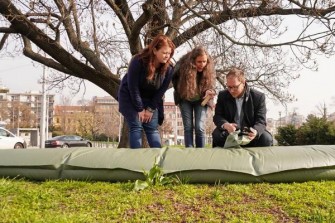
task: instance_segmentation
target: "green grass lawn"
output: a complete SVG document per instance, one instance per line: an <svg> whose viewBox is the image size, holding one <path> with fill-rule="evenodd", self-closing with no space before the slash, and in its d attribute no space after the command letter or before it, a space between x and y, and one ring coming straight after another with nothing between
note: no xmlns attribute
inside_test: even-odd
<svg viewBox="0 0 335 223"><path fill-rule="evenodd" d="M85 182L81 181L44 181L40 182L20 180L0 179L0 222L5 223L41 222L45 223L68 222L164 222L335 222L335 181L275 184L264 183L250 184L218 184L214 185L200 184L186 184L150 187L140 191L133 191L134 183Z"/></svg>

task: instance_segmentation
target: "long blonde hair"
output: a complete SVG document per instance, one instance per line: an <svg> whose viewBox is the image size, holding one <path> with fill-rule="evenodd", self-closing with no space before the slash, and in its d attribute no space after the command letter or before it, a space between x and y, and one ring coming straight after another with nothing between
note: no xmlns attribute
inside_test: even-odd
<svg viewBox="0 0 335 223"><path fill-rule="evenodd" d="M178 63L179 68L179 81L177 87L177 91L182 99L186 99L186 100L194 98L195 96L203 94L206 90L214 88L215 81L215 77L214 62L212 58L204 47L199 46L194 48L194 49L183 56L182 56ZM207 63L204 69L203 68L203 73L198 84L197 81L197 71L195 63L197 56L207 55Z"/></svg>

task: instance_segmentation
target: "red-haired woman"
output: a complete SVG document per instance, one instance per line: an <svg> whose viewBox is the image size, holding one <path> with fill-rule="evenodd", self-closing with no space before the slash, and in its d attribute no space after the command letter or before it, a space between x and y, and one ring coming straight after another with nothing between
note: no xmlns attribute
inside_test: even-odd
<svg viewBox="0 0 335 223"><path fill-rule="evenodd" d="M171 40L165 35L157 35L152 41L143 51L133 57L129 65L127 73L122 80L118 94L119 108L127 123L129 128L129 140L131 148L142 148L142 130L144 130L150 147L161 148L161 142L158 130L159 120L159 112L163 113L163 97L171 81L172 77L173 68L170 60L174 53L175 46Z"/></svg>

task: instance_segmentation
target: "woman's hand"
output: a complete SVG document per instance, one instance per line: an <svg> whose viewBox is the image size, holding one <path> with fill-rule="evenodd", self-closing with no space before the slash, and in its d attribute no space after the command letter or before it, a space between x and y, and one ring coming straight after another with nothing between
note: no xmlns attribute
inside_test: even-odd
<svg viewBox="0 0 335 223"><path fill-rule="evenodd" d="M146 122L146 123L150 122L154 113L148 110L145 110L145 114L144 115Z"/></svg>
<svg viewBox="0 0 335 223"><path fill-rule="evenodd" d="M212 111L215 109L215 105L213 101L214 100L211 100L207 102L208 108L209 106Z"/></svg>
<svg viewBox="0 0 335 223"><path fill-rule="evenodd" d="M206 89L205 94L203 98L203 100L201 104L203 106L207 105L213 110L215 106L214 107L214 103L211 103L211 100L215 97L216 93L214 90L207 90Z"/></svg>
<svg viewBox="0 0 335 223"><path fill-rule="evenodd" d="M147 122L145 120L145 110L140 111L142 112L138 112L139 121L143 123L143 122Z"/></svg>
<svg viewBox="0 0 335 223"><path fill-rule="evenodd" d="M202 98L210 97L208 98L213 99L214 98L216 94L215 90L211 89L207 90L206 89L205 96Z"/></svg>
<svg viewBox="0 0 335 223"><path fill-rule="evenodd" d="M151 121L153 114L153 113L147 110L142 110L144 111L138 112L140 122L145 123L147 123Z"/></svg>

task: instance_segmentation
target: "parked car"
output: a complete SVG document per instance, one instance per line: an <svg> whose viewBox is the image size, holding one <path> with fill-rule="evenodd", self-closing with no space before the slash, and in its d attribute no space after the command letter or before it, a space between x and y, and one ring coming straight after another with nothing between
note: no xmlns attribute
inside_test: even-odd
<svg viewBox="0 0 335 223"><path fill-rule="evenodd" d="M60 136L57 136L52 138L45 141L45 148L60 148L79 147L92 147L92 142L88 141L90 140L85 139L80 136L74 135L64 135Z"/></svg>
<svg viewBox="0 0 335 223"><path fill-rule="evenodd" d="M0 127L0 149L19 149L28 148L24 139L15 135L8 130L2 127Z"/></svg>

